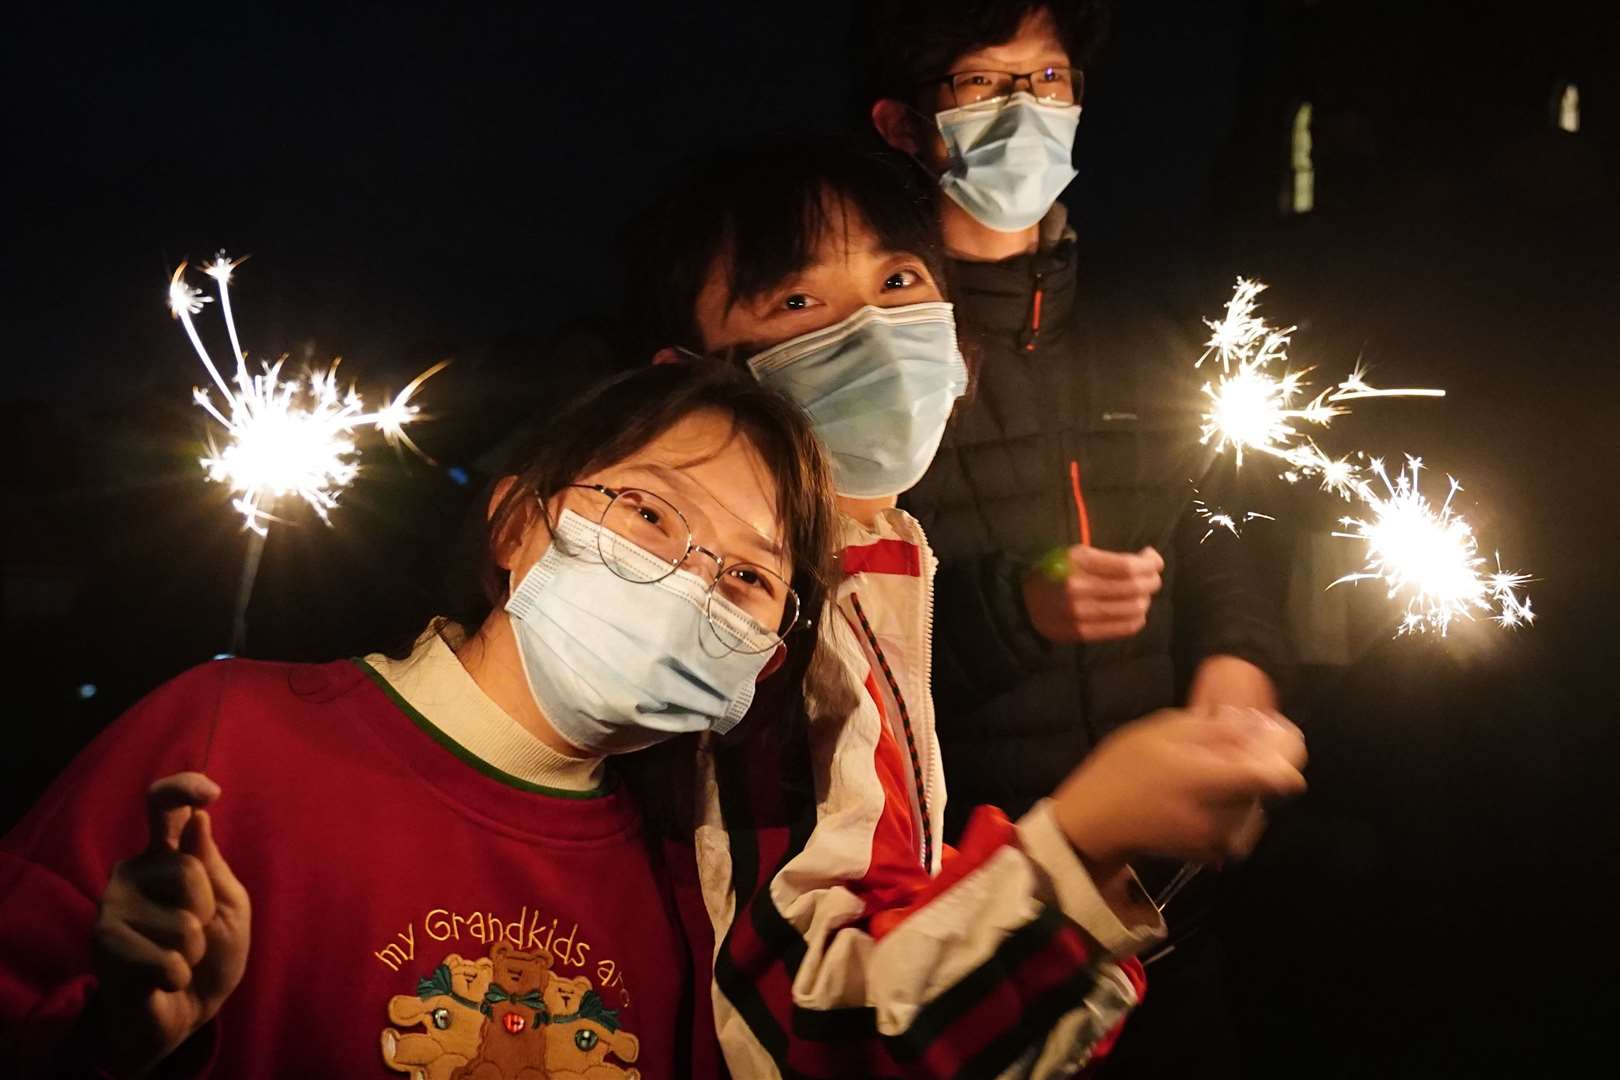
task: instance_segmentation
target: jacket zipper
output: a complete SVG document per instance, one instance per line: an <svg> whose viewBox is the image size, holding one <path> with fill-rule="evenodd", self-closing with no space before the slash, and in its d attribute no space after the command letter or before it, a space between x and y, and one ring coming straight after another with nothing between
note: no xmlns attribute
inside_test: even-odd
<svg viewBox="0 0 1620 1080"><path fill-rule="evenodd" d="M916 539L922 558L924 603L923 607L922 644L921 700L924 704L924 729L930 737L925 749L927 756L923 778L923 813L927 819L934 804L933 781L936 769L934 755L937 744L935 708L932 693L932 652L935 600L935 557L923 531L918 526ZM935 869L931 860L924 868L932 875Z"/></svg>
<svg viewBox="0 0 1620 1080"><path fill-rule="evenodd" d="M1044 271L1035 271L1033 277L1033 288L1031 299L1030 312L1026 328L1020 333L1018 343L1024 352L1033 352L1037 347L1041 330L1042 308L1044 296Z"/></svg>
<svg viewBox="0 0 1620 1080"><path fill-rule="evenodd" d="M918 810L922 839L921 862L925 870L931 873L934 849L932 823L928 814L927 787L918 740L904 693L856 594L852 591L849 597L860 627L876 659L895 702L913 769L913 776L919 801Z"/></svg>

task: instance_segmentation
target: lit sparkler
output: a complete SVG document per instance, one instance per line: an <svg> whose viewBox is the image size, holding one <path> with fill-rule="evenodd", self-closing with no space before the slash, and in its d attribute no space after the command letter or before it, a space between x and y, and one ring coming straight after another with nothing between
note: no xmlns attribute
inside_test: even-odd
<svg viewBox="0 0 1620 1080"><path fill-rule="evenodd" d="M171 276L168 303L222 398L217 404L210 389L194 387L193 400L225 430L224 446L211 435L208 455L200 460L209 480L227 485L234 494L233 504L250 533L234 613L231 653L239 652L245 641L247 612L275 505L281 498L296 494L328 525L340 492L359 474L357 432L367 428L377 431L389 445L404 445L420 453L403 429L421 415L411 399L424 382L449 362L441 361L414 378L386 407L368 413L356 389L338 387L336 359L326 370L309 373L303 380L282 379L285 356L250 375L234 321L229 290L231 274L243 260L229 260L222 251L203 271L217 283L219 300L235 361L233 376L228 383L204 347L192 318L213 300L186 282L184 261Z"/></svg>
<svg viewBox="0 0 1620 1080"><path fill-rule="evenodd" d="M1366 544L1365 568L1342 577L1329 586L1366 580L1383 581L1390 598L1405 598L1406 605L1397 635L1435 630L1444 637L1452 621L1487 614L1501 627L1533 624L1535 614L1521 588L1532 579L1526 574L1502 571L1498 555L1495 572L1488 571L1470 524L1452 509L1452 501L1462 487L1453 477L1444 502L1436 509L1419 491L1420 458L1407 457L1407 468L1391 481L1381 460L1371 459L1367 469L1382 482L1382 493L1365 481L1357 485L1357 496L1372 513L1369 518L1343 517L1340 523L1351 531L1332 534Z"/></svg>
<svg viewBox="0 0 1620 1080"><path fill-rule="evenodd" d="M402 429L421 414L411 399L423 383L446 365L442 361L417 376L388 405L368 413L357 390L338 386L336 360L324 371L311 372L302 380L282 379L285 356L250 375L234 321L229 292L230 275L242 260L230 260L222 253L203 271L217 282L220 305L235 358L235 370L229 383L205 349L192 318L213 300L185 282L185 262L175 269L169 288L169 308L183 328L223 400L216 403L211 389L195 387L193 398L225 431L224 446L211 439L209 454L200 460L210 480L227 485L237 496L232 502L248 529L264 537L278 499L296 494L328 525L339 494L358 475L356 432L369 428L379 432L389 444L416 447Z"/></svg>
<svg viewBox="0 0 1620 1080"><path fill-rule="evenodd" d="M1221 372L1202 388L1209 401L1201 429L1201 440L1218 454L1230 447L1240 468L1246 452L1267 454L1283 463L1281 475L1292 483L1303 477L1318 478L1322 488L1348 498L1361 477L1347 458L1331 458L1303 433L1303 424L1324 427L1335 417L1348 411L1345 403L1373 397L1442 397L1445 390L1416 388L1376 388L1367 383L1360 367L1342 382L1303 401L1309 369L1289 370L1288 350L1295 327L1274 328L1256 314L1258 294L1267 287L1261 282L1239 278L1222 320L1205 320L1212 333L1196 366L1201 366L1214 355L1219 361Z"/></svg>

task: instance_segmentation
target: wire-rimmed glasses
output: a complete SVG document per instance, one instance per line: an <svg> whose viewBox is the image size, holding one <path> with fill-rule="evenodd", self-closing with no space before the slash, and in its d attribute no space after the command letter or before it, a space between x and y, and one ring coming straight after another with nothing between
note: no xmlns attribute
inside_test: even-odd
<svg viewBox="0 0 1620 1080"><path fill-rule="evenodd" d="M754 654L775 649L799 622L799 596L778 572L754 563L729 561L696 543L686 516L665 497L643 489L577 483L569 486L602 494L608 501L598 520L597 553L604 565L620 578L641 585L662 581L685 566L700 577L704 575L687 565L695 553L714 565L703 608L707 623L719 642L730 651Z"/></svg>

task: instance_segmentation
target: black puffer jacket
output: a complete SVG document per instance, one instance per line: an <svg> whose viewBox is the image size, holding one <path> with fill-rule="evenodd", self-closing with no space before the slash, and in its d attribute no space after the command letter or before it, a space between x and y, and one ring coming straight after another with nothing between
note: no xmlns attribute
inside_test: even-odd
<svg viewBox="0 0 1620 1080"><path fill-rule="evenodd" d="M1208 528L1191 513L1192 482L1211 458L1197 440L1196 312L1179 321L1145 312L1146 305L1079 289L1074 242L1070 237L1034 255L1004 262L955 264L957 317L965 344L979 353L977 388L959 408L930 472L901 502L920 519L940 560L935 607L935 698L948 787L947 834L953 838L975 805L991 803L1015 817L1052 790L1108 729L1173 702L1199 659L1216 654L1240 655L1279 677L1285 653L1280 621L1244 564L1244 545L1223 534L1199 544ZM1021 581L1044 551L1079 542L1069 463L1076 461L1095 546L1124 552L1154 545L1166 559L1165 583L1142 632L1129 640L1082 646L1051 645L1037 634L1025 613Z"/></svg>

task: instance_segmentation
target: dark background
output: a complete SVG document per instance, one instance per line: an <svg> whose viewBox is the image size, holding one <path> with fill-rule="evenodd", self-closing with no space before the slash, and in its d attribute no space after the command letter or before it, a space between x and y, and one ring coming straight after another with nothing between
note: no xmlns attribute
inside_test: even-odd
<svg viewBox="0 0 1620 1080"><path fill-rule="evenodd" d="M1091 78L1068 202L1093 272L1147 268L1195 288L1200 311L1215 314L1236 272L1268 280L1267 313L1300 326L1296 349L1335 374L1363 356L1387 382L1448 387L1444 402L1366 409L1334 437L1386 453L1422 452L1434 491L1454 471L1486 549L1535 572L1536 627L1513 633L1465 627L1444 641L1390 640L1378 596L1357 594L1340 645L1312 653L1291 708L1312 737L1311 795L1280 818L1251 866L1222 880L1229 899L1206 934L1228 957L1225 995L1246 1073L1452 1075L1554 1067L1605 1045L1614 1004L1615 738L1616 355L1620 347L1620 23L1611 4L1119 0L1113 42ZM8 242L4 630L12 696L0 825L20 815L66 759L147 688L224 648L245 539L224 495L196 467L207 425L188 394L204 375L163 304L168 273L180 259L251 253L232 292L249 353L321 361L336 356L378 398L436 359L456 360L421 396L438 419L412 431L437 466L374 449L328 529L302 511L272 532L251 613L247 656L318 660L399 643L433 609L489 451L519 420L624 358L591 351L622 306L613 271L624 224L686 159L757 131L848 123L847 4L545 5L420 12L397 5L17 5L6 17ZM1286 215L1291 117L1301 101L1313 103L1316 209ZM1289 494L1294 513L1255 538L1286 563L1332 508ZM1581 91L1582 130L1557 131L1554 104L1566 81ZM1232 1049L1191 1047L1190 1067L1222 1072Z"/></svg>

